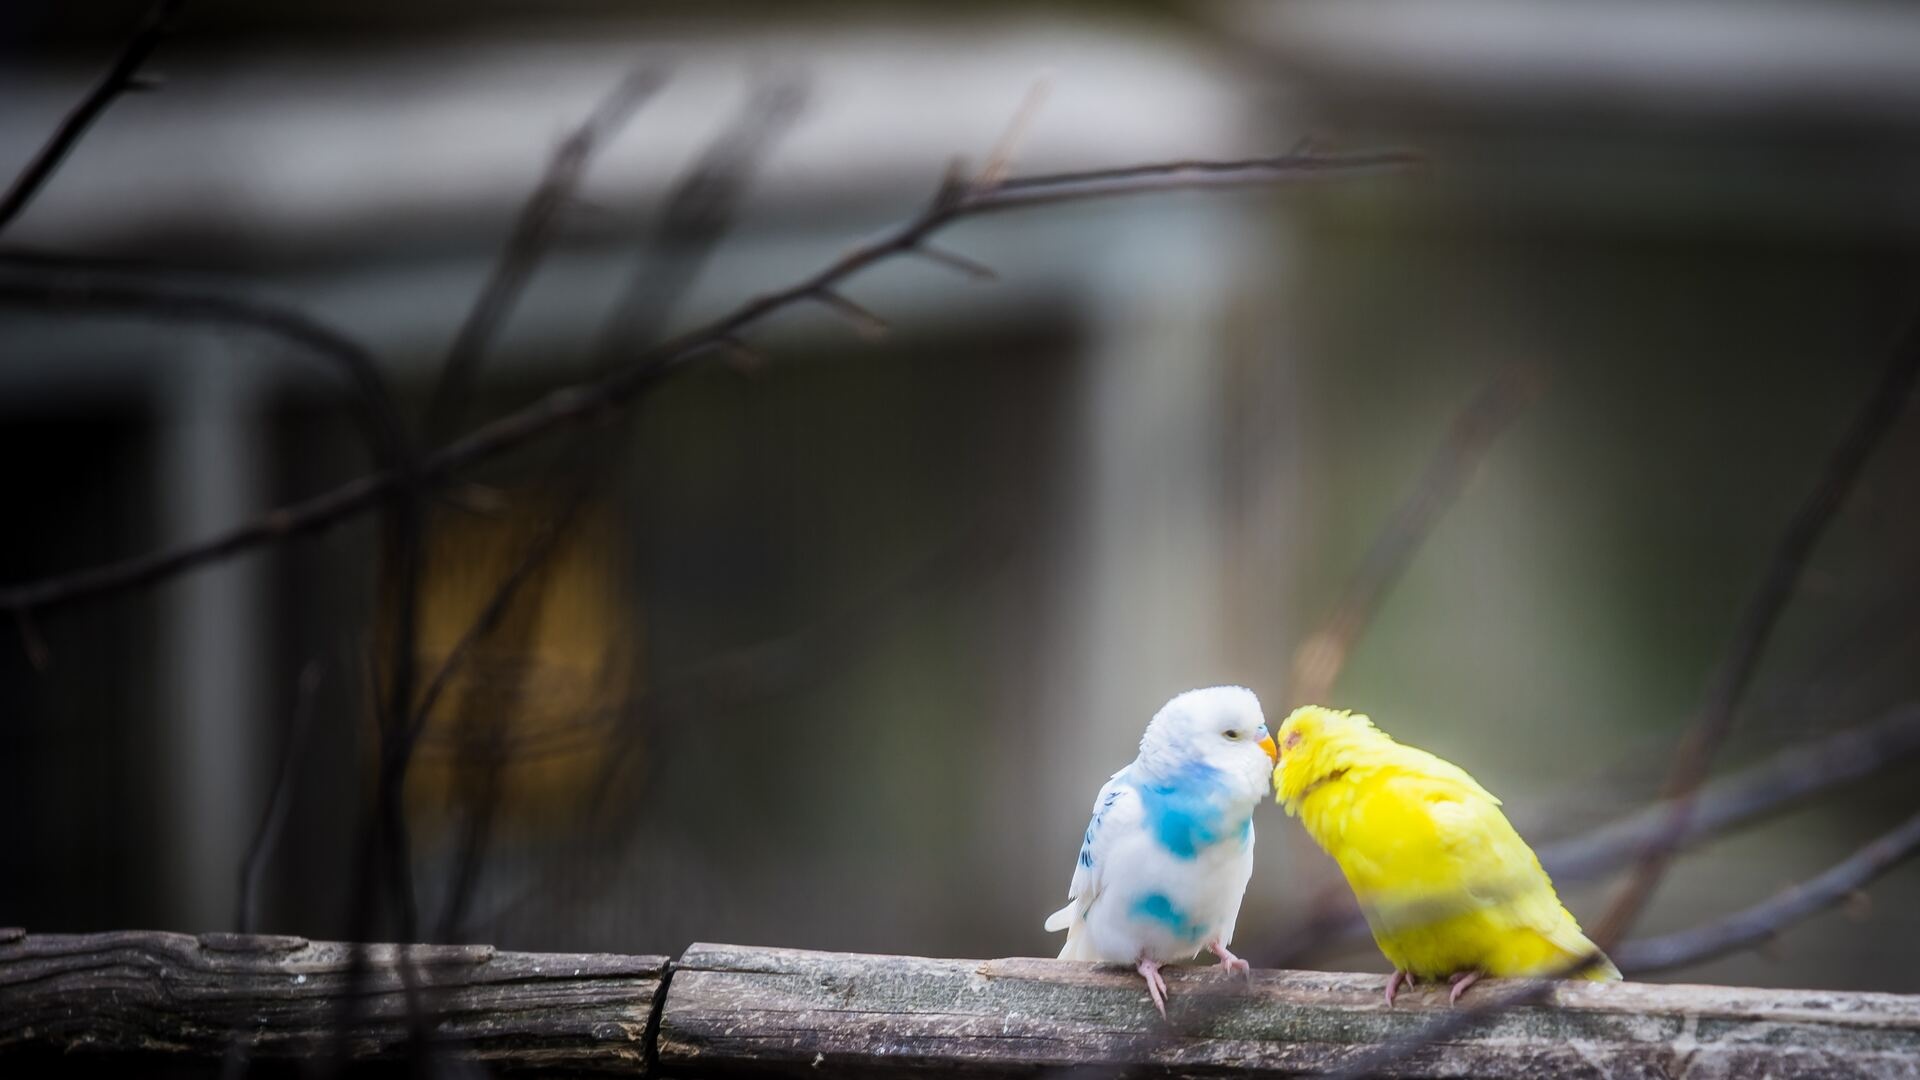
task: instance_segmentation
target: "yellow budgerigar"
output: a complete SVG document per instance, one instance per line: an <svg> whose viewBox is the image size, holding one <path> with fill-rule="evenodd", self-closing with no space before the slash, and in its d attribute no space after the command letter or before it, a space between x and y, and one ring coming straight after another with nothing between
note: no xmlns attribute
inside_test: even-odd
<svg viewBox="0 0 1920 1080"><path fill-rule="evenodd" d="M1427 752L1395 742L1363 715L1309 705L1294 711L1280 727L1274 783L1277 798L1340 867L1365 914L1379 948L1396 969L1385 989L1389 1007L1399 987L1426 978L1450 977L1452 1002L1480 977L1549 975L1593 954L1595 948L1560 901L1538 859L1499 809L1500 801L1458 767ZM1585 969L1585 979L1618 981L1620 972L1604 958Z"/></svg>

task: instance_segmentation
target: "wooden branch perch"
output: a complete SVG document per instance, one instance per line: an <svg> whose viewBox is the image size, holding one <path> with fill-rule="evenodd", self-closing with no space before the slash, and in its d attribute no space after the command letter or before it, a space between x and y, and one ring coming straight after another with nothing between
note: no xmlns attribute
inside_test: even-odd
<svg viewBox="0 0 1920 1080"><path fill-rule="evenodd" d="M442 1054L502 1068L688 1077L744 1075L1030 1075L1054 1069L1294 1076L1333 1068L1450 1012L1438 991L1410 990L1391 1011L1380 1003L1381 976L1293 971L1256 971L1253 988L1206 967L1172 971L1171 1027L1159 1021L1133 973L1093 965L1040 959L950 960L695 944L677 964L660 957L511 953L480 946L370 946L364 1005L341 1011L352 946L297 938L126 932L89 935L30 935L0 930L0 1072L33 1055L117 1053L138 1067L216 1062L237 1046L259 1063L305 1061L326 1053L339 1017L353 1017L345 1046L356 1061L397 1061L408 1052L405 1001L397 965L406 954L435 1021L433 1045ZM1722 1077L1920 1076L1920 996L1639 984L1558 984L1536 1005L1514 1010L1394 1065L1397 1076L1681 1075L1700 1080Z"/></svg>
<svg viewBox="0 0 1920 1080"><path fill-rule="evenodd" d="M152 1065L170 1061L219 1061L235 1045L257 1061L311 1060L327 1054L343 1015L353 1026L343 1042L357 1061L403 1061L408 1051L406 996L398 966L402 951L437 1019L436 1043L461 1058L523 1068L638 1072L644 1063L648 1027L667 961L660 956L501 953L488 946L366 946L368 971L360 977L358 1008L341 1010L354 946L279 936L128 931L82 935L28 935L0 930L0 1059L29 1050L137 1055Z"/></svg>

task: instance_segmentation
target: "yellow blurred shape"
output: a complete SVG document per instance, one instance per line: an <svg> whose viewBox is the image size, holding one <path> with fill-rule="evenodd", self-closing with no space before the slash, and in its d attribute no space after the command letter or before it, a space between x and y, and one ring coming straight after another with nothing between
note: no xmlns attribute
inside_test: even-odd
<svg viewBox="0 0 1920 1080"><path fill-rule="evenodd" d="M482 515L456 510L436 514L426 534L416 626L417 702L511 577L524 570L523 578L491 631L470 644L426 721L410 769L406 791L410 818L429 826L442 814L466 813L492 800L496 822L538 826L564 823L593 790L607 762L633 727L623 723L639 685L637 611L628 584L621 531L604 508L586 507L571 514L523 494L512 497L513 514Z"/></svg>

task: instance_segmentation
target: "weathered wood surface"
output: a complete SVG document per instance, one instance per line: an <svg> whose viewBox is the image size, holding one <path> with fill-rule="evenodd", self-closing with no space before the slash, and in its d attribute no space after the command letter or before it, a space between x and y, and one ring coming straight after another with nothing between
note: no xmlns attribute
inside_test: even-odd
<svg viewBox="0 0 1920 1080"><path fill-rule="evenodd" d="M1052 959L943 960L697 944L678 962L662 1013L658 1049L661 1075L694 1077L759 1073L855 1076L1036 1074L1077 1067L1126 1067L1157 1075L1296 1075L1337 1066L1382 1041L1412 1034L1448 1008L1439 988L1409 990L1391 1011L1381 1002L1383 976L1259 970L1252 988L1209 967L1169 972L1171 1026L1156 1016L1136 974ZM1540 1005L1503 1014L1469 1034L1422 1051L1390 1074L1423 1077L1864 1077L1920 1077L1920 998L1885 994L1763 990L1671 985L1566 983Z"/></svg>
<svg viewBox="0 0 1920 1080"><path fill-rule="evenodd" d="M1394 1010L1383 1007L1379 975L1256 971L1252 987L1211 967L1170 971L1172 1024L1154 1014L1138 976L1116 969L1039 959L948 960L696 944L677 965L658 957L497 952L484 946L406 948L437 1051L503 1069L687 1077L751 1075L943 1076L1134 1072L1155 1075L1298 1075L1340 1065L1381 1042L1417 1032L1448 1009L1437 988L1406 990ZM342 1051L356 1062L400 1062L410 1057L407 996L394 946L368 946L365 973L354 982L351 946L292 938L131 932L46 936L0 929L0 1076L29 1075L52 1055L83 1054L135 1076L171 1063L216 1063L237 1046L258 1062L313 1061ZM1412 1077L1908 1077L1920 1080L1920 996L1571 982L1557 987L1543 1004L1498 1016L1477 1030L1422 1051L1392 1072Z"/></svg>
<svg viewBox="0 0 1920 1080"><path fill-rule="evenodd" d="M402 951L391 945L367 946L362 975L351 975L352 946L291 937L125 932L83 935L31 934L0 929L0 1076L7 1054L95 1052L133 1061L219 1061L236 1045L255 1061L313 1060L342 1050L356 1061L398 1061L409 1056L407 994L397 962ZM413 946L404 951L422 1002L437 1020L431 1038L447 1055L519 1068L640 1073L644 1068L649 1023L666 964L665 957L497 952L486 946ZM352 1009L342 1007L352 985L359 993ZM349 1037L336 1041L343 1019Z"/></svg>

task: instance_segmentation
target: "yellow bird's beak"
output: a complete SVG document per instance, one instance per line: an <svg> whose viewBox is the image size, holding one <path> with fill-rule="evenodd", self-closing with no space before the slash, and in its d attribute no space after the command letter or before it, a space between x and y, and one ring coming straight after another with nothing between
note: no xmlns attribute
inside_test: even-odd
<svg viewBox="0 0 1920 1080"><path fill-rule="evenodd" d="M1260 747L1276 765L1278 762L1279 752L1276 744L1271 736L1261 738L1258 743Z"/></svg>

